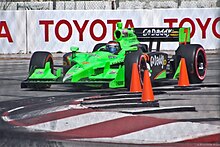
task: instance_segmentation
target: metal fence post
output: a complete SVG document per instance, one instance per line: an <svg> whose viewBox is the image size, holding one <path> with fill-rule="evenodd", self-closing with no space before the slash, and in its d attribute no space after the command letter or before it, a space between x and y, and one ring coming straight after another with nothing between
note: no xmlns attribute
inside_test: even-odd
<svg viewBox="0 0 220 147"><path fill-rule="evenodd" d="M56 0L53 0L53 10L56 10Z"/></svg>

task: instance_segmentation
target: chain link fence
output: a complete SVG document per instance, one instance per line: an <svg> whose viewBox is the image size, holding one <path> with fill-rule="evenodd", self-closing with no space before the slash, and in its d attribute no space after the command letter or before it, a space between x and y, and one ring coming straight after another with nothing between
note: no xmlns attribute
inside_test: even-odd
<svg viewBox="0 0 220 147"><path fill-rule="evenodd" d="M208 0L210 1L204 0L67 0L59 0L61 1L53 0L49 1L41 0L31 0L27 1L23 0L24 1L14 0L0 0L0 10L100 10L131 9L143 9L164 8L211 8L220 7L220 0Z"/></svg>

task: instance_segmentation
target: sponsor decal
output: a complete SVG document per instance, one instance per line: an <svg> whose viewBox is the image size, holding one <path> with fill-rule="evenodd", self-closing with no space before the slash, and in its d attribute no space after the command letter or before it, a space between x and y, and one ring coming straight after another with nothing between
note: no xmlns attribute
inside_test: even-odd
<svg viewBox="0 0 220 147"><path fill-rule="evenodd" d="M190 37L192 38L197 30L199 30L200 33L201 31L201 35L202 39L206 39L207 37L207 31L208 33L212 31L212 33L216 38L220 38L220 32L218 28L220 24L220 17L214 18L205 18L207 19L195 18L196 19L188 18L187 17L182 19L178 18L168 18L164 19L164 23L169 25L170 28L175 27L173 26L179 23L178 27L182 28L181 27L185 26L185 24L189 24L189 25L191 29Z"/></svg>
<svg viewBox="0 0 220 147"><path fill-rule="evenodd" d="M123 85L124 84L123 81L117 81L116 83L119 85Z"/></svg>
<svg viewBox="0 0 220 147"><path fill-rule="evenodd" d="M88 64L91 62L83 61L85 62L82 62L83 65Z"/></svg>
<svg viewBox="0 0 220 147"><path fill-rule="evenodd" d="M63 61L63 66L67 66L68 65L66 61Z"/></svg>
<svg viewBox="0 0 220 147"><path fill-rule="evenodd" d="M163 64L164 66L167 65L167 61L168 60L164 59Z"/></svg>
<svg viewBox="0 0 220 147"><path fill-rule="evenodd" d="M170 28L164 29L157 28L155 29L144 29L143 32L143 36L152 37L169 37L169 34L174 30L172 29L168 29Z"/></svg>
<svg viewBox="0 0 220 147"><path fill-rule="evenodd" d="M94 53L88 53L89 55L89 57L93 57L100 58L100 56Z"/></svg>
<svg viewBox="0 0 220 147"><path fill-rule="evenodd" d="M3 38L7 39L10 44L11 42L12 44L13 40L11 36L11 33L10 32L6 21L0 21L0 39Z"/></svg>
<svg viewBox="0 0 220 147"><path fill-rule="evenodd" d="M109 73L110 74L114 74L118 73L114 70Z"/></svg>
<svg viewBox="0 0 220 147"><path fill-rule="evenodd" d="M51 33L54 33L56 38L60 41L62 42L66 42L70 40L74 33L78 32L79 36L79 41L83 41L85 32L84 31L88 28L91 39L95 41L101 41L106 37L107 33L107 25L112 25L112 37L114 40L114 36L113 35L116 28L116 26L117 22L121 22L121 20L107 20L107 22L104 21L100 19L90 20L84 20L83 24L79 24L78 20L70 20L62 19L57 22L56 22L53 20L39 20L39 25L41 26L44 31L44 38L45 42L49 42L50 41ZM133 21L130 19L129 19L125 21L125 28L133 28L134 26ZM60 30L61 26L65 26L67 30L67 34L65 36L61 35ZM101 34L99 35L98 36L95 32L95 27L99 25ZM54 32L49 32L50 28L54 28Z"/></svg>
<svg viewBox="0 0 220 147"><path fill-rule="evenodd" d="M42 74L45 73L41 70L40 70L35 74Z"/></svg>
<svg viewBox="0 0 220 147"><path fill-rule="evenodd" d="M110 59L114 59L118 57L114 55L113 55L109 55L108 58Z"/></svg>
<svg viewBox="0 0 220 147"><path fill-rule="evenodd" d="M149 63L147 62L146 61L147 69L149 72L149 77L151 77L151 75L152 71Z"/></svg>
<svg viewBox="0 0 220 147"><path fill-rule="evenodd" d="M169 35L169 36L174 37L178 37L179 35L179 31L172 31Z"/></svg>
<svg viewBox="0 0 220 147"><path fill-rule="evenodd" d="M167 63L166 59L165 59L164 55L160 55L162 54L158 55L154 55L150 57L150 63L151 67L156 66L161 66L162 69Z"/></svg>

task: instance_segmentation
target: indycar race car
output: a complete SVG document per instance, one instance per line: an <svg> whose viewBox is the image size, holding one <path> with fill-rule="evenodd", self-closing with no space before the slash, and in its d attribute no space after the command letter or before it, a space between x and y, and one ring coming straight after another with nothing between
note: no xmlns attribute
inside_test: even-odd
<svg viewBox="0 0 220 147"><path fill-rule="evenodd" d="M114 32L114 40L107 43L100 43L96 44L91 53L79 52L79 47L70 47L71 52L67 53L63 55L63 65L61 66L54 65L53 57L51 53L44 51L38 51L33 53L30 61L28 78L21 83L21 88L35 88L39 89L44 88L49 88L53 84L70 84L78 86L90 86L95 87L106 86L110 88L115 88L126 87L129 89L133 63L137 63L140 76L140 81L143 85L143 80L144 70L148 70L152 82L162 79L178 79L180 70L179 67L180 58L185 58L190 83L200 83L205 79L207 70L207 62L205 50L200 44L190 44L190 28L128 28L126 29L122 27L122 22L117 23L117 28ZM179 46L176 50L174 55L171 56L164 52L160 52L160 42L172 42L179 42ZM156 48L153 50L153 45L156 41ZM148 45L142 43L148 41Z"/></svg>

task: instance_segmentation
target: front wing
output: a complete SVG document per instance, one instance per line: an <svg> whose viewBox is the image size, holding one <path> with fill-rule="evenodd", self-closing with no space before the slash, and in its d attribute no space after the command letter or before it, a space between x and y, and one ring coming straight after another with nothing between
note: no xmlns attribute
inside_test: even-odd
<svg viewBox="0 0 220 147"><path fill-rule="evenodd" d="M118 88L125 87L125 81L124 66L121 66L117 69L113 69L107 68L103 73L96 75L92 75L81 79L76 81L73 79L74 78L74 75L71 76L73 77L72 80L69 80L65 81L61 75L61 69L56 70L56 74L53 74L51 71L50 65L46 63L46 64L45 68L41 69L35 69L34 73L27 78L26 80L22 81L21 86L21 88L27 88L44 87L48 85L56 84L75 85L75 86L82 85L93 87L99 86L102 85L102 86L105 85L110 88ZM112 74L115 74L115 76L110 75ZM78 80L79 76L78 78L76 74L76 77Z"/></svg>

